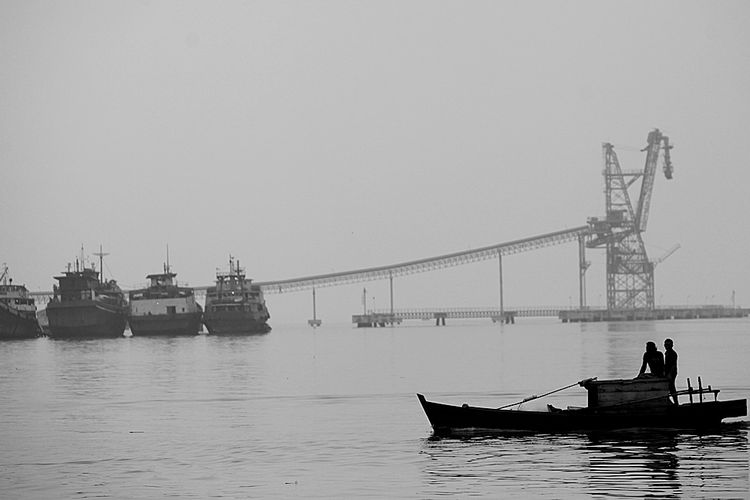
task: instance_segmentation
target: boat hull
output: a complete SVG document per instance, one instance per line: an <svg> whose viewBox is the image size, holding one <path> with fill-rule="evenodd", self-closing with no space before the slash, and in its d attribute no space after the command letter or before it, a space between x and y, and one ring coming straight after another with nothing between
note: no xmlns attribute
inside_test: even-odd
<svg viewBox="0 0 750 500"><path fill-rule="evenodd" d="M422 394L417 394L418 398L436 435L455 435L491 432L567 432L601 430L600 431L637 428L672 429L693 429L698 430L719 426L724 418L747 416L747 400L713 401L667 406L660 410L622 411L605 411L587 408L566 410L539 411L512 410L476 407L467 405L457 406L427 401Z"/></svg>
<svg viewBox="0 0 750 500"><path fill-rule="evenodd" d="M27 314L11 310L1 305L0 306L0 339L19 339L34 338L39 336L41 332L35 313Z"/></svg>
<svg viewBox="0 0 750 500"><path fill-rule="evenodd" d="M209 333L213 335L236 335L259 334L268 333L271 329L265 319L260 319L251 313L231 311L221 311L223 312L204 313L203 321Z"/></svg>
<svg viewBox="0 0 750 500"><path fill-rule="evenodd" d="M177 335L197 335L201 328L201 318L202 314L199 312L180 314L169 314L130 316L128 320L131 332L136 336Z"/></svg>
<svg viewBox="0 0 750 500"><path fill-rule="evenodd" d="M83 300L69 303L51 302L47 307L47 314L49 325L50 336L58 338L122 337L125 329L127 314L124 308L98 302L94 300Z"/></svg>

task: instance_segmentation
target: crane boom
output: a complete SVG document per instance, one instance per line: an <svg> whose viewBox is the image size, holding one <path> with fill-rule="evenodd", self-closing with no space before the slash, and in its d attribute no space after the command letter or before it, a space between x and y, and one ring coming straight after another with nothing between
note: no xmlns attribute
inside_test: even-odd
<svg viewBox="0 0 750 500"><path fill-rule="evenodd" d="M669 153L670 147L668 137L664 136L657 128L649 133L647 138L648 144L642 151L647 151L645 164L641 186L641 190L635 217L636 229L641 232L646 230L648 219L651 197L653 189L655 174L660 151L664 148L664 171L666 179L671 179L673 170Z"/></svg>

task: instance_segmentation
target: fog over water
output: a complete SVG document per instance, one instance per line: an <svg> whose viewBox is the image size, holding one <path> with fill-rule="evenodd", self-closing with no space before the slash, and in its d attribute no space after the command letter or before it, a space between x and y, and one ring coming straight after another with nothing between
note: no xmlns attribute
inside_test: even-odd
<svg viewBox="0 0 750 500"><path fill-rule="evenodd" d="M16 279L34 290L50 290L55 276L85 248L87 255L104 246L106 274L128 289L143 284L146 274L161 270L167 247L178 278L192 285L208 285L232 253L255 279L267 281L390 264L499 243L577 226L604 212L601 142L613 142L624 169L641 170L647 132L656 126L672 139L675 176L670 182L657 173L646 242L651 259L678 243L682 248L657 267L657 304L732 303L750 305L750 266L746 265L750 203L745 191L750 177L744 150L750 114L750 48L747 2L432 2L360 2L48 1L8 0L0 4L0 212L3 222L0 256ZM566 305L577 297L577 247L571 244L506 258L504 262L505 305ZM497 263L489 262L396 280L397 307L497 305ZM319 317L342 322L361 310L361 285L318 290ZM311 316L311 296L300 293L268 297L273 321L304 321ZM589 303L604 303L603 251L589 251ZM387 282L366 284L374 307L387 305Z"/></svg>
<svg viewBox="0 0 750 500"><path fill-rule="evenodd" d="M393 328L357 328L347 323L312 329L304 325L278 326L269 334L253 336L138 337L76 341L44 339L0 342L0 497L16 499L104 498L127 499L182 498L431 498L443 497L526 498L745 498L750 487L747 418L731 419L722 428L706 433L634 432L590 434L483 436L467 439L435 439L414 393L422 392L431 400L498 407L591 377L628 378L637 375L645 341L673 337L679 356L678 388L686 388L685 377L718 388L721 401L750 397L750 365L744 361L749 348L748 319L566 324L550 319L525 319L513 325L494 325L489 321L450 321L442 327L417 322ZM586 405L586 391L578 386L523 405L524 409Z"/></svg>

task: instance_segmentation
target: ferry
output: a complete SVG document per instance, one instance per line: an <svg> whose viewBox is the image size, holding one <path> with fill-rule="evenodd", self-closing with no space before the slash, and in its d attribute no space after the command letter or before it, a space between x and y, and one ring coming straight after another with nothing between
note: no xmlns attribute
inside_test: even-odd
<svg viewBox="0 0 750 500"><path fill-rule="evenodd" d="M235 263L234 258L230 256L228 272L216 272L216 285L207 289L203 321L210 334L249 334L266 333L272 329L267 323L270 317L260 286L252 284L252 280L246 278L244 269L240 267L239 260Z"/></svg>
<svg viewBox="0 0 750 500"><path fill-rule="evenodd" d="M124 293L114 280L105 281L93 267L87 268L82 259L76 260L74 269L70 263L66 272L54 278L60 283L53 287L53 297L46 307L50 337L59 338L123 337L128 315L128 304ZM101 256L106 254L99 252L101 269Z"/></svg>
<svg viewBox="0 0 750 500"><path fill-rule="evenodd" d="M34 338L40 335L41 331L36 316L36 307L34 299L28 295L28 289L23 285L13 285L13 279L8 277L8 268L4 263L0 277L0 339L11 339Z"/></svg>
<svg viewBox="0 0 750 500"><path fill-rule="evenodd" d="M129 291L130 310L128 321L132 335L197 335L201 329L202 309L195 299L194 290L188 287L179 287L175 280L177 274L172 272L168 263L164 267L164 273L146 275L150 283L147 288Z"/></svg>

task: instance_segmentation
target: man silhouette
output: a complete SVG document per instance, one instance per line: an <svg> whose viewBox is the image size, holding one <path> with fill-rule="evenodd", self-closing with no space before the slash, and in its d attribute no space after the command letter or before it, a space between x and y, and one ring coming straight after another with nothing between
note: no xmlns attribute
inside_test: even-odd
<svg viewBox="0 0 750 500"><path fill-rule="evenodd" d="M665 354L664 352L665 363L665 375L669 380L669 390L675 404L678 404L677 391L676 392L675 382L677 374L677 363L678 355L673 349L673 343L672 339L668 338L664 340Z"/></svg>
<svg viewBox="0 0 750 500"><path fill-rule="evenodd" d="M645 374L646 368L648 366L651 376L664 377L664 356L656 347L654 342L650 341L646 343L646 351L643 356L643 361L638 376L639 378Z"/></svg>

